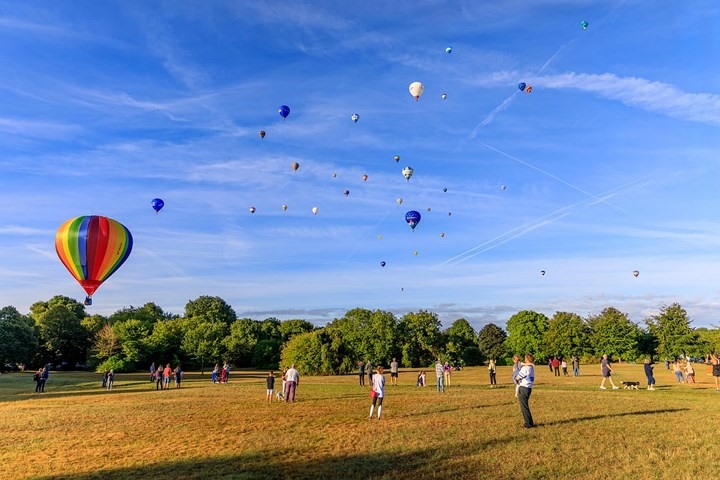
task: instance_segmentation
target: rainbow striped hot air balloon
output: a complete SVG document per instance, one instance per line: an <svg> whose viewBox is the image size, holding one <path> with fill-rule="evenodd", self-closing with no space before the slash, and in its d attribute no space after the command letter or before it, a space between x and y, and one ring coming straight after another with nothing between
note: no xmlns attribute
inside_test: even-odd
<svg viewBox="0 0 720 480"><path fill-rule="evenodd" d="M125 261L132 251L133 239L129 230L123 225L115 220L102 216L79 216L66 221L59 228L56 234L55 245L57 253L61 261L86 292L88 296L84 302L88 305L92 304L91 297L100 285L112 275Z"/></svg>

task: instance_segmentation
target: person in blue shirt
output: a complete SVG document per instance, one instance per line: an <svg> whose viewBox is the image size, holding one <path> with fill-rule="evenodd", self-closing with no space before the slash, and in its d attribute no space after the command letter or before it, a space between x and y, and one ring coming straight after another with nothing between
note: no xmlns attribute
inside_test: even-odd
<svg viewBox="0 0 720 480"><path fill-rule="evenodd" d="M654 380L653 371L653 367L649 359L645 359L644 362L644 369L647 379L648 386L647 389L650 390L654 390L655 378Z"/></svg>
<svg viewBox="0 0 720 480"><path fill-rule="evenodd" d="M524 420L524 428L533 428L535 426L529 406L529 400L534 383L534 356L531 354L525 354L525 361L522 365L515 378L517 382L517 395L521 412Z"/></svg>

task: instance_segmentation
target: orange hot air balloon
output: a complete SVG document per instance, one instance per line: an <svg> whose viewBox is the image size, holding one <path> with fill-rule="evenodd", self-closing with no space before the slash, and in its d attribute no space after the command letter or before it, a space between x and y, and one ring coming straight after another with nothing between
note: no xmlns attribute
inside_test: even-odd
<svg viewBox="0 0 720 480"><path fill-rule="evenodd" d="M87 293L86 304L91 304L91 297L100 285L106 280L126 261L132 250L133 238L129 230L123 225L115 220L102 216L81 216L66 221L59 228L56 234L55 246L58 257L72 275Z"/></svg>
<svg viewBox="0 0 720 480"><path fill-rule="evenodd" d="M366 174L365 173L362 177L362 180L365 181L368 179L368 175Z"/></svg>
<svg viewBox="0 0 720 480"><path fill-rule="evenodd" d="M299 166L300 166L298 162L293 162L292 165L293 170L296 171L298 170Z"/></svg>

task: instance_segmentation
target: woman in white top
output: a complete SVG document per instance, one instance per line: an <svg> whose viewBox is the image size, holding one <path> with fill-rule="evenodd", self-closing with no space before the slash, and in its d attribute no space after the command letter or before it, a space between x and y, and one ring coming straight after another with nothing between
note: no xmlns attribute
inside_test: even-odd
<svg viewBox="0 0 720 480"><path fill-rule="evenodd" d="M534 356L531 354L525 354L525 363L523 363L515 379L518 382L517 395L519 402L521 412L523 416L525 428L533 428L535 425L529 407L529 400L534 383Z"/></svg>
<svg viewBox="0 0 720 480"><path fill-rule="evenodd" d="M384 395L385 378L383 374L383 367L379 365L376 369L376 374L372 378L372 385L371 389L372 403L370 409L369 419L372 419L373 413L376 405L378 406L377 413L377 418L381 419L382 406Z"/></svg>

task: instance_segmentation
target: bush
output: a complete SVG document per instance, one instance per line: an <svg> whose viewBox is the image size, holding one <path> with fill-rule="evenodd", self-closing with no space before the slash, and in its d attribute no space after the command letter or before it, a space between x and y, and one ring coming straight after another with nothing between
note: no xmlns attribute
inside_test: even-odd
<svg viewBox="0 0 720 480"><path fill-rule="evenodd" d="M96 367L96 372L103 372L107 370L112 370L116 373L120 373L129 372L133 371L133 363L128 361L117 355L115 355L110 357Z"/></svg>

